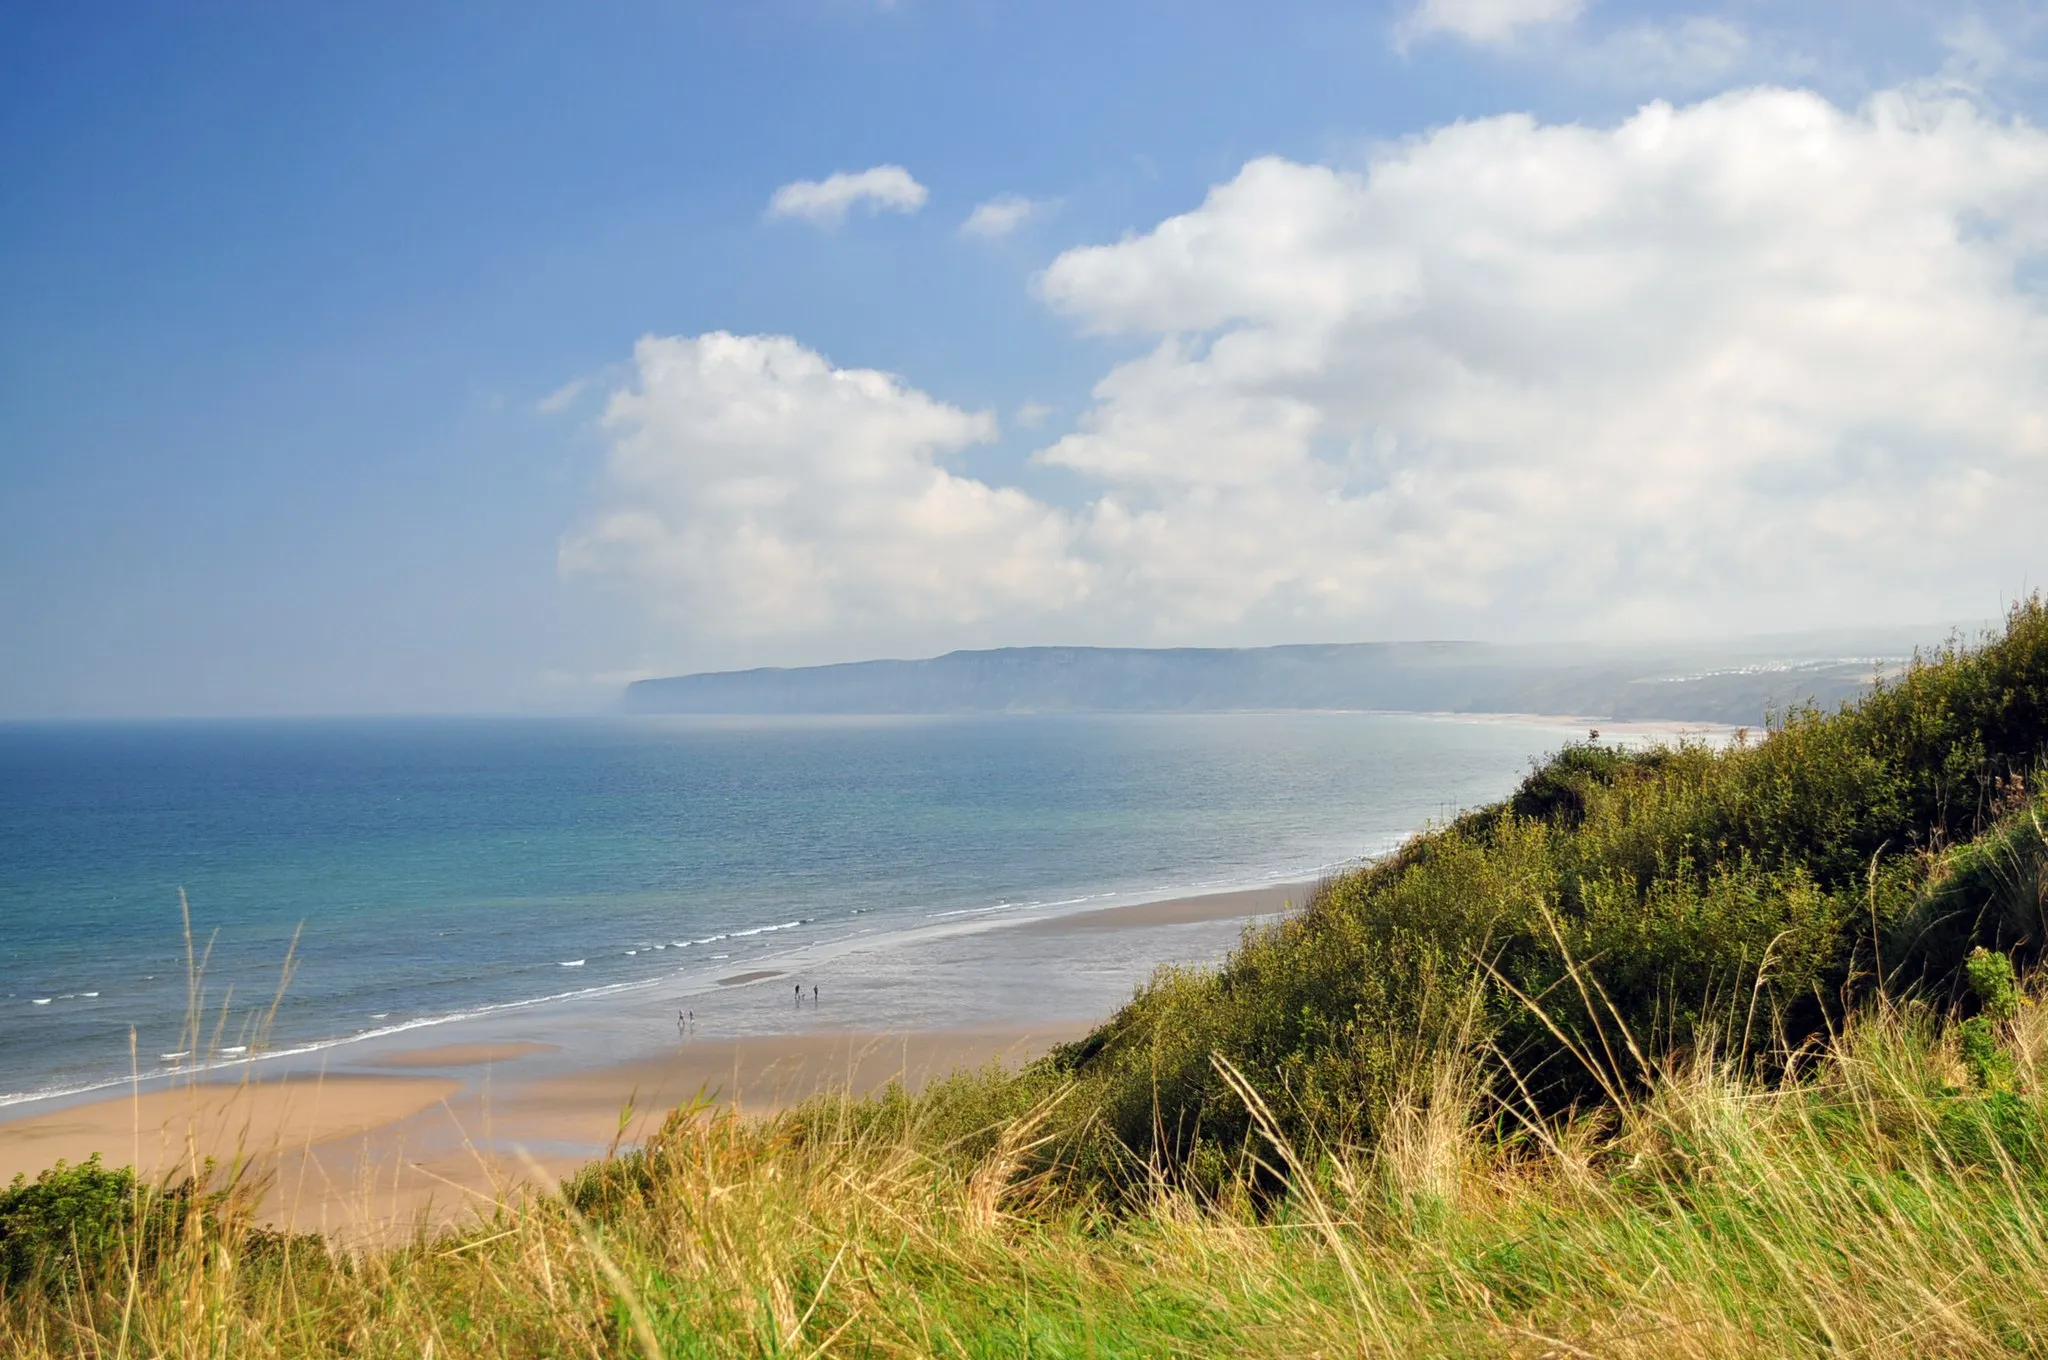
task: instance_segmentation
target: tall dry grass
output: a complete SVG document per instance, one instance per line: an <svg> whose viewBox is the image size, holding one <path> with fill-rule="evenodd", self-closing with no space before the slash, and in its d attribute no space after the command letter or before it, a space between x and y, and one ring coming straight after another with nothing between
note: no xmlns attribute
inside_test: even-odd
<svg viewBox="0 0 2048 1360"><path fill-rule="evenodd" d="M1582 1117L1523 1119L1456 1062L1421 1073L1372 1148L1306 1148L1287 1142L1240 1079L1278 1195L1254 1178L1200 1195L1162 1176L1114 1204L1031 1155L1059 1093L998 1127L960 1130L961 1084L1001 1082L994 1074L957 1078L950 1101L897 1097L899 1119L874 1118L875 1102L827 1101L759 1123L700 1109L679 1110L645 1148L594 1164L558 1193L503 1205L477 1224L389 1249L349 1252L257 1231L231 1213L187 1215L159 1238L8 1285L0 1307L0 1353L32 1356L604 1356L1451 1355L1675 1357L2034 1354L2048 1348L2048 1114L2037 1077L2048 1057L2043 1008L2025 1005L1997 1034L2015 1075L1998 1090L1978 1083L1953 1027L1925 1008L1880 1001L1767 1083L1701 1049L1622 1102Z"/></svg>

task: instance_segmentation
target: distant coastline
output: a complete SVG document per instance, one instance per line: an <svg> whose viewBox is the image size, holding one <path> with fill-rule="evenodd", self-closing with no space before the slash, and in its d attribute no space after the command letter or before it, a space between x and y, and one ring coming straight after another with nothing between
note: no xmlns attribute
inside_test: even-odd
<svg viewBox="0 0 2048 1360"><path fill-rule="evenodd" d="M807 667L706 672L636 681L622 695L622 709L634 714L787 715L1346 711L1565 716L1595 720L1687 721L1754 727L1787 708L1809 703L1829 709L1866 691L1879 671L1901 668L1917 648L1939 645L1947 630L1929 627L1879 632L1829 632L1704 643L1624 646L1504 645L1464 642L1363 643L1252 648L1167 648L1027 647L955 652L919 660L876 660Z"/></svg>

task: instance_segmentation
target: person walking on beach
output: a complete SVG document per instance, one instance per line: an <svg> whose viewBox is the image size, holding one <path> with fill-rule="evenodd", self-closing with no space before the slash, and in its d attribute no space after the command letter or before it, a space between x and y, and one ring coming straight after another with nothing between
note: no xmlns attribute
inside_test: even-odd
<svg viewBox="0 0 2048 1360"><path fill-rule="evenodd" d="M802 987L799 982L794 988L796 1005L800 1007L802 999Z"/></svg>
<svg viewBox="0 0 2048 1360"><path fill-rule="evenodd" d="M813 988L813 998L814 1006L817 1004L819 992L818 986L814 983Z"/></svg>

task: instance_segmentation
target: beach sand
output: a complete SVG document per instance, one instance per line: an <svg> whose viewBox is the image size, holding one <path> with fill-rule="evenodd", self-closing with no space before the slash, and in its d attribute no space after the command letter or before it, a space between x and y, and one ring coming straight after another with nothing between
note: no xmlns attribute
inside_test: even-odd
<svg viewBox="0 0 2048 1360"><path fill-rule="evenodd" d="M1080 912L1036 920L1013 927L1018 933L1039 935L1134 929L1267 917L1303 906L1315 883L1296 883L1245 890L1215 893Z"/></svg>
<svg viewBox="0 0 2048 1360"><path fill-rule="evenodd" d="M135 1165L149 1177L172 1175L206 1157L244 1160L268 1183L259 1214L268 1224L360 1241L401 1237L419 1223L448 1224L525 1188L550 1186L596 1156L639 1142L675 1107L697 1100L764 1115L829 1089L864 1094L899 1079L913 1089L953 1071L999 1062L1016 1067L1089 1030L1102 1016L1018 1016L1013 1021L889 1034L874 1026L718 1037L683 1036L657 1056L560 1068L566 1056L546 1042L442 1042L364 1055L347 1064L355 1070L268 1075L261 1063L240 1068L234 1080L200 1081L42 1108L30 1104L0 1124L0 1182L98 1152L111 1165ZM1000 926L993 932L1072 937L1078 959L1103 930L1129 931L1268 917L1302 902L1313 884L1292 884L1088 911Z"/></svg>
<svg viewBox="0 0 2048 1360"><path fill-rule="evenodd" d="M179 1179L206 1158L244 1163L265 1185L258 1218L271 1225L358 1241L404 1236L419 1222L451 1223L527 1186L550 1187L596 1156L640 1142L675 1107L697 1101L759 1115L782 1109L825 1090L869 1093L896 1079L915 1090L933 1078L994 1062L1017 1066L1088 1029L1079 1023L1042 1030L988 1029L901 1035L796 1034L683 1044L671 1055L524 1081L466 1083L446 1077L334 1074L204 1082L81 1103L0 1124L0 1182L65 1161L76 1164L97 1151L111 1165L134 1165L151 1178ZM421 1051L419 1066L450 1066L450 1049ZM403 1056L379 1064L404 1067Z"/></svg>
<svg viewBox="0 0 2048 1360"><path fill-rule="evenodd" d="M109 1165L132 1165L147 1178L177 1178L210 1157L219 1162L267 1156L282 1148L361 1138L398 1125L460 1094L462 1083L447 1078L335 1075L320 1077L291 1076L242 1082L191 1082L32 1113L0 1124L0 1183L20 1174L33 1175L59 1161L78 1164L97 1152Z"/></svg>
<svg viewBox="0 0 2048 1360"><path fill-rule="evenodd" d="M555 1051L556 1046L542 1043L469 1043L408 1050L372 1059L363 1065L391 1069L426 1069L459 1068L502 1064L539 1053Z"/></svg>

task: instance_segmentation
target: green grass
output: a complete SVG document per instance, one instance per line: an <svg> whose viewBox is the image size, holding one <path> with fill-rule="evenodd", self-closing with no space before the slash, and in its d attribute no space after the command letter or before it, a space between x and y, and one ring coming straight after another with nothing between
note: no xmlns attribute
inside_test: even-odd
<svg viewBox="0 0 2048 1360"><path fill-rule="evenodd" d="M1767 1083L1701 1053L1620 1104L1502 1134L1480 1105L1458 1105L1456 1073L1438 1073L1439 1104L1409 1106L1370 1148L1316 1158L1275 1138L1276 1199L1247 1184L1209 1195L1159 1179L1106 1200L1028 1165L1044 1122L1008 1121L970 1155L916 1114L890 1128L851 1103L823 1102L767 1124L679 1114L646 1151L592 1166L560 1196L505 1209L495 1221L394 1250L349 1256L285 1248L223 1220L192 1224L150 1260L50 1273L0 1306L0 1349L8 1354L890 1356L1419 1355L1962 1355L2039 1353L2048 1334L2048 1012L2027 1004L1996 1031L2013 1076L2003 1091L1975 1086L1953 1027L1923 1006L1873 1005L1794 1071Z"/></svg>
<svg viewBox="0 0 2048 1360"><path fill-rule="evenodd" d="M1022 1072L962 1073L919 1094L819 1100L766 1122L679 1110L645 1147L591 1165L558 1193L503 1204L489 1221L388 1249L348 1252L251 1228L248 1186L149 1188L94 1166L0 1195L0 1354L23 1355L1309 1356L1950 1356L2048 1353L2048 1006L2033 1004L2048 891L2048 609L2030 599L1983 645L1930 657L1841 713L1797 712L1735 751L1566 748L1507 801L1420 836L1389 861L1328 885L1298 919L1253 934L1218 972L1166 971L1098 1032Z"/></svg>

